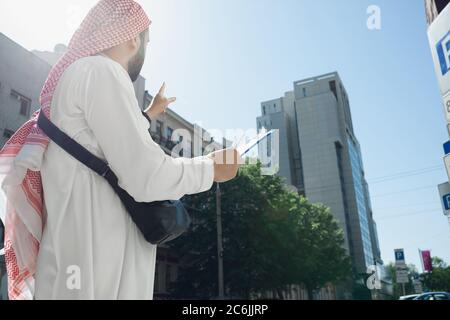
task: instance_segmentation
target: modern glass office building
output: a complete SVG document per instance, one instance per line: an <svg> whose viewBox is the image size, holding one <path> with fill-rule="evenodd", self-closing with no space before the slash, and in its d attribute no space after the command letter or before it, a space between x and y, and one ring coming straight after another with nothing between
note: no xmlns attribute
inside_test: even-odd
<svg viewBox="0 0 450 320"><path fill-rule="evenodd" d="M339 76L336 72L294 82L294 90L285 93L283 97L261 103L262 115L256 119L258 128L279 129L279 160L280 168L279 175L285 178L287 184L296 187L299 193L304 195L312 202L322 203L328 206L344 231L346 248L357 271L364 274L369 266L382 263L378 241L377 230L372 214L369 192L365 176L359 143L354 132L348 96Z"/></svg>
<svg viewBox="0 0 450 320"><path fill-rule="evenodd" d="M361 237L365 261L367 267L374 264L374 259L373 255L372 244L369 226L369 220L366 195L364 188L364 182L363 169L360 150L358 146L349 135L348 142L349 150L353 180L353 184L355 193L355 197L360 229L361 231Z"/></svg>

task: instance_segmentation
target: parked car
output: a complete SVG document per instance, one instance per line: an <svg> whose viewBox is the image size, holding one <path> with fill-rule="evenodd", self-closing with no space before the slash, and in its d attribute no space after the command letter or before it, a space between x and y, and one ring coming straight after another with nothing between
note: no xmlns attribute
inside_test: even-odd
<svg viewBox="0 0 450 320"><path fill-rule="evenodd" d="M399 300L412 300L420 295L418 294L411 294L413 295L409 295L401 296L400 295Z"/></svg>
<svg viewBox="0 0 450 320"><path fill-rule="evenodd" d="M450 300L450 294L445 292L429 292L420 295L413 299L414 300Z"/></svg>

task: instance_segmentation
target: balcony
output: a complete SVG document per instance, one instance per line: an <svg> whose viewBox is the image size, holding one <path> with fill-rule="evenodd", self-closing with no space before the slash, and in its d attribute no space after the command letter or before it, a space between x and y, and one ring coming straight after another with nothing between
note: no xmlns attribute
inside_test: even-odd
<svg viewBox="0 0 450 320"><path fill-rule="evenodd" d="M160 134L152 132L150 133L153 140L162 147L166 153L170 154L172 150L176 145L176 143L166 138Z"/></svg>

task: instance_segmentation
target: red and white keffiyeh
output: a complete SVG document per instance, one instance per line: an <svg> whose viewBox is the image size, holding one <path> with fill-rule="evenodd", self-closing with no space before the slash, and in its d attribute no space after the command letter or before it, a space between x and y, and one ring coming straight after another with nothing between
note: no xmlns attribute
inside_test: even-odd
<svg viewBox="0 0 450 320"><path fill-rule="evenodd" d="M0 216L5 226L5 257L7 268L9 298L13 300L33 299L34 293L34 278L41 237L45 221L43 214L44 205L40 169L43 156L49 143L49 138L37 127L37 121L40 111L37 111L8 141L0 152L0 199ZM47 117L50 117L50 108L53 95L59 80L66 69L78 59L93 55L132 39L150 27L151 22L140 5L132 0L101 0L88 14L71 40L67 51L50 72L40 96L40 104Z"/></svg>

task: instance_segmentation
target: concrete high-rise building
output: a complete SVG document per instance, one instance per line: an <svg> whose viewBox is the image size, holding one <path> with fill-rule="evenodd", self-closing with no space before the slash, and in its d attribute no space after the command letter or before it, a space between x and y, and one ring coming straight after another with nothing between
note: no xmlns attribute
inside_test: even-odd
<svg viewBox="0 0 450 320"><path fill-rule="evenodd" d="M348 95L337 72L295 82L293 91L286 92L283 97L261 103L262 114L257 120L258 129L279 129L279 164L280 168L279 175L285 178L287 184L296 187L299 193L306 196L312 203L322 203L330 208L344 232L345 240L344 246L351 257L356 270L361 273L365 273L369 265L382 264L376 226L373 218L368 187L365 177L359 142L354 134Z"/></svg>

